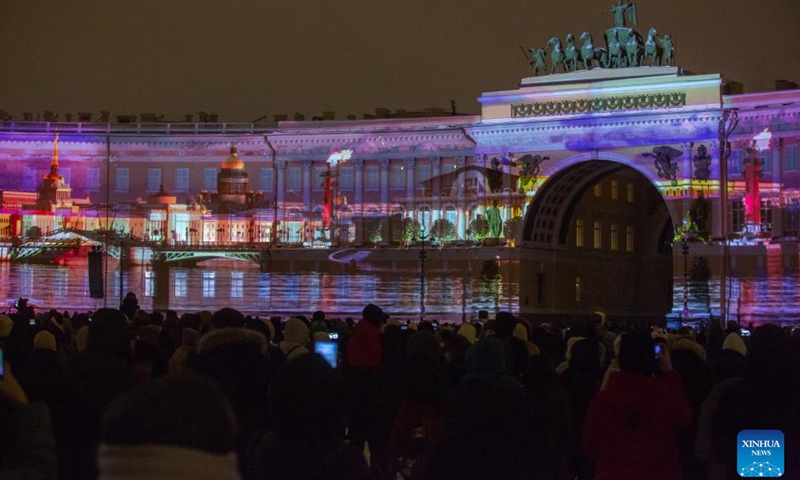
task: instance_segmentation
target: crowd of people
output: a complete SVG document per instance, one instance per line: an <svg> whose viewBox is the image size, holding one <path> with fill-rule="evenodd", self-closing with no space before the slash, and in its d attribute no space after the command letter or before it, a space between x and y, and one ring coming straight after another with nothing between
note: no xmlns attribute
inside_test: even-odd
<svg viewBox="0 0 800 480"><path fill-rule="evenodd" d="M183 314L142 311L131 293L119 308L72 314L55 310L37 312L23 305L15 312L0 316L0 343L5 357L0 397L0 478L133 480L140 479L509 479L736 479L737 433L744 429L782 430L788 453L800 443L800 330L763 324L745 336L735 323L669 331L657 326L622 329L600 317L566 326L526 320L501 311L489 321L439 325L435 322L401 323L373 304L366 305L360 319L330 319L321 311L284 319L246 316L232 308ZM787 453L785 470L788 478L800 478L800 456ZM334 344L334 355L318 355L319 346Z"/></svg>

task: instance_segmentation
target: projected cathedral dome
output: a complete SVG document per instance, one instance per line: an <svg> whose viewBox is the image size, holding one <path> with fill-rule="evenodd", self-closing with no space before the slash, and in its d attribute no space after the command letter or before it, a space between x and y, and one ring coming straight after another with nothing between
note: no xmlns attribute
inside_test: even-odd
<svg viewBox="0 0 800 480"><path fill-rule="evenodd" d="M238 155L236 146L231 146L230 155L222 162L220 171L217 178L217 192L221 200L229 202L240 203L245 203L245 196L248 192L249 182L249 178L247 173L244 169L245 165Z"/></svg>

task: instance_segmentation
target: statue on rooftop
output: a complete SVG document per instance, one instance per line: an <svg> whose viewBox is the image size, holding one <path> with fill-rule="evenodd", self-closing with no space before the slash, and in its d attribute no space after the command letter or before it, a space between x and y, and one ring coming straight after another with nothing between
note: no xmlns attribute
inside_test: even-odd
<svg viewBox="0 0 800 480"><path fill-rule="evenodd" d="M562 49L560 39L557 37L553 37L549 40L548 44L552 46L552 50L550 55L551 61L551 67L549 73L551 74L555 73L558 69L559 65L564 63L565 55ZM566 67L563 68L566 70Z"/></svg>
<svg viewBox="0 0 800 480"><path fill-rule="evenodd" d="M626 21L626 12L627 14L627 18L633 26L637 25L636 7L634 3L626 3L622 0L619 0L617 4L611 6L611 8L602 13L613 13L615 26L618 28L627 26Z"/></svg>
<svg viewBox="0 0 800 480"><path fill-rule="evenodd" d="M539 49L534 47L529 49L531 61L529 62L534 72L534 76L540 75L540 72L546 73L547 71L545 58L546 56L546 47Z"/></svg>
<svg viewBox="0 0 800 480"><path fill-rule="evenodd" d="M566 71L576 71L578 68L578 61L580 53L576 47L573 34L569 33L566 37L565 55L565 59L564 63Z"/></svg>
<svg viewBox="0 0 800 480"><path fill-rule="evenodd" d="M674 44L673 46L671 35L667 32L660 40L661 45L662 49L662 53L664 64L668 66L672 66L674 54Z"/></svg>

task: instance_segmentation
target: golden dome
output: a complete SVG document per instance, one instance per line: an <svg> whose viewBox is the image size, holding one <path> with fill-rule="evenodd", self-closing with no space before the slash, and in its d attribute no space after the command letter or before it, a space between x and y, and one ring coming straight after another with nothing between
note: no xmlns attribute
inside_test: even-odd
<svg viewBox="0 0 800 480"><path fill-rule="evenodd" d="M231 146L230 152L230 156L225 159L221 164L221 168L226 169L232 169L243 170L245 165L243 160L238 156L236 146Z"/></svg>

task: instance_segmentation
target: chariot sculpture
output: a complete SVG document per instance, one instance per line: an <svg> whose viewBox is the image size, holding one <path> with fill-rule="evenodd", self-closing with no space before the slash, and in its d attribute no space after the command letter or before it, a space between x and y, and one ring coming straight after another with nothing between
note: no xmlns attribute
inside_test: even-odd
<svg viewBox="0 0 800 480"><path fill-rule="evenodd" d="M614 15L614 26L604 31L605 47L594 46L591 33L583 32L579 38L581 44L577 46L572 33L567 34L563 43L559 36L552 37L543 48L532 48L528 50L530 56L522 49L534 72L534 76L600 68L619 68L657 66L663 65L672 66L674 57L674 42L669 32L660 36L656 28L650 28L646 40L633 28L638 25L635 3L620 0L603 13L610 13ZM549 67L546 63L549 56Z"/></svg>

